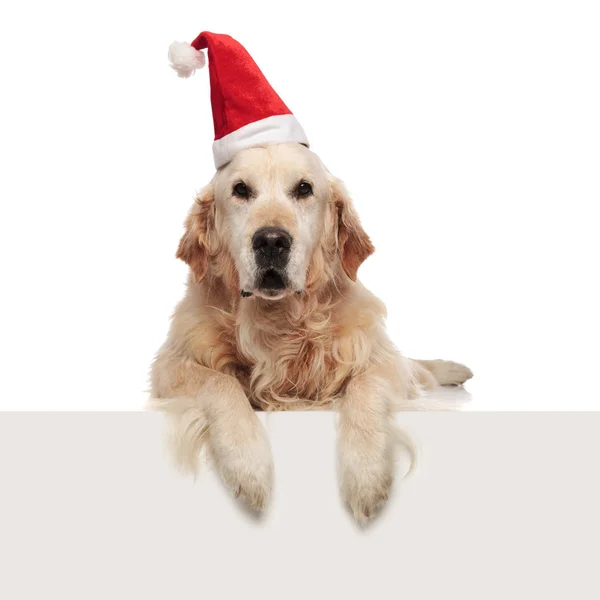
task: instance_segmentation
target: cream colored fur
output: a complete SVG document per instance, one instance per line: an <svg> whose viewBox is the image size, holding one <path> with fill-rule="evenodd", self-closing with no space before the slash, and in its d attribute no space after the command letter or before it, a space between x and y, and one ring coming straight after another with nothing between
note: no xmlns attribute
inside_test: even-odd
<svg viewBox="0 0 600 600"><path fill-rule="evenodd" d="M342 494L360 523L372 517L386 500L393 482L397 438L392 415L394 408L409 408L422 389L461 384L473 375L465 366L446 361L415 361L401 357L384 330L385 306L356 279L357 269L373 249L342 183L330 174L315 155L300 144L281 144L246 150L219 171L197 199L189 214L177 255L191 266L186 295L175 310L168 337L159 351L152 368L152 406L165 411L171 417L171 445L179 466L195 473L200 452L205 445L226 485L250 507L260 510L268 503L273 477L273 464L267 435L253 409L276 410L336 409L340 411L339 466ZM295 239L290 258L291 288L275 300L261 297L258 291L250 298L240 298L240 288L249 289L253 275L250 235L259 227L270 225L285 227ZM290 199L289 187L302 178L310 181L315 194L309 199ZM241 178L257 191L251 200L241 201L231 195L232 186Z"/></svg>

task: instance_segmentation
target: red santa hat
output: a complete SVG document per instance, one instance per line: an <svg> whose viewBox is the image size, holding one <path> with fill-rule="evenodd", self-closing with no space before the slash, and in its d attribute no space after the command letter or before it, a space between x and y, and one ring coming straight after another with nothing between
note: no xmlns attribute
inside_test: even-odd
<svg viewBox="0 0 600 600"><path fill-rule="evenodd" d="M271 143L298 142L308 147L309 143L301 126L289 109L274 90L244 47L228 35L203 32L192 43L174 42L169 49L170 64L180 77L186 78L205 65L204 49L208 49L211 98L215 134L213 152L216 169L225 165L241 150L251 147Z"/></svg>

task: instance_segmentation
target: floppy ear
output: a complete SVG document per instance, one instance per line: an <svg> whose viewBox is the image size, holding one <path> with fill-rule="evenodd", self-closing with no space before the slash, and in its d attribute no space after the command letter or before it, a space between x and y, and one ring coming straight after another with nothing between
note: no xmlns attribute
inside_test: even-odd
<svg viewBox="0 0 600 600"><path fill-rule="evenodd" d="M185 231L180 241L176 256L188 264L192 273L195 282L200 283L207 273L209 260L208 233L212 226L213 218L212 214L214 201L214 193L212 183L199 194L185 221Z"/></svg>
<svg viewBox="0 0 600 600"><path fill-rule="evenodd" d="M351 280L356 281L358 268L375 250L369 237L364 230L346 189L341 180L333 179L333 200L336 213L337 229L337 240L342 266L346 274Z"/></svg>

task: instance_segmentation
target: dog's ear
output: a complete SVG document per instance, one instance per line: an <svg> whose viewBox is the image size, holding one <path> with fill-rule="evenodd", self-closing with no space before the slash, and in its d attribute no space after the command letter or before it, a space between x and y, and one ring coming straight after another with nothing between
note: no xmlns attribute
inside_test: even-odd
<svg viewBox="0 0 600 600"><path fill-rule="evenodd" d="M354 208L346 188L340 180L333 178L332 183L333 204L335 213L335 220L337 228L337 243L343 269L351 280L356 281L358 269L365 259L373 253L375 249L369 237L362 227L357 213Z"/></svg>
<svg viewBox="0 0 600 600"><path fill-rule="evenodd" d="M210 251L208 244L209 232L213 225L214 190L211 183L198 196L185 221L185 231L180 241L176 256L189 265L195 282L200 283L204 278L208 270Z"/></svg>

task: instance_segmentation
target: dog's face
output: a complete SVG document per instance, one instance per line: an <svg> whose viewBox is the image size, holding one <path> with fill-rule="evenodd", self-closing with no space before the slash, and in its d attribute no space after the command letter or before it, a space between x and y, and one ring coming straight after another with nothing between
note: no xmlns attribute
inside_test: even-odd
<svg viewBox="0 0 600 600"><path fill-rule="evenodd" d="M244 150L217 172L211 183L198 199L186 222L186 233L181 241L178 256L189 264L197 282L203 279L212 264L218 275L226 278L244 296L252 295L275 300L313 288L324 279L331 278L338 263L350 278L355 279L358 266L374 249L362 228L341 183L332 177L315 154L300 144L278 144Z"/></svg>
<svg viewBox="0 0 600 600"><path fill-rule="evenodd" d="M329 185L326 172L316 156L301 144L281 144L273 146L253 148L240 153L227 165L217 173L214 181L215 209L223 215L220 223L221 237L234 259L241 291L272 299L304 290L309 260L323 232L324 218L329 197Z"/></svg>

